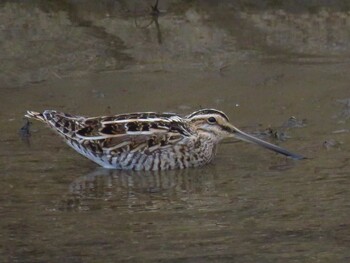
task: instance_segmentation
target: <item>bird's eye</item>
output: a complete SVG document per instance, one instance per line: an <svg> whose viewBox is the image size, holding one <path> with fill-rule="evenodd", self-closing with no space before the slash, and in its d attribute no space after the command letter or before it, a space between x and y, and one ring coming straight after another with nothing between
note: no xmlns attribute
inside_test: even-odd
<svg viewBox="0 0 350 263"><path fill-rule="evenodd" d="M209 117L208 120L208 122L212 124L216 123L216 118L212 117Z"/></svg>

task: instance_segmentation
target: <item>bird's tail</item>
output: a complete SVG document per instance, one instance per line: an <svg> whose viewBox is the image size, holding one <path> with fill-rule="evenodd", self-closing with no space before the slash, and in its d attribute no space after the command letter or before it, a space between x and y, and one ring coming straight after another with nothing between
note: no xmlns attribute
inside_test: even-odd
<svg viewBox="0 0 350 263"><path fill-rule="evenodd" d="M46 122L46 121L42 113L37 112L33 111L27 111L27 114L26 112L25 117L30 118L44 122Z"/></svg>
<svg viewBox="0 0 350 263"><path fill-rule="evenodd" d="M69 114L64 113L55 111L56 110L46 110L42 113L41 113L33 111L27 111L27 114L25 114L25 117L34 119L45 123L48 125L55 131L61 135L71 137L76 131L82 127L81 123L81 119L85 119L83 117L79 116L73 116Z"/></svg>

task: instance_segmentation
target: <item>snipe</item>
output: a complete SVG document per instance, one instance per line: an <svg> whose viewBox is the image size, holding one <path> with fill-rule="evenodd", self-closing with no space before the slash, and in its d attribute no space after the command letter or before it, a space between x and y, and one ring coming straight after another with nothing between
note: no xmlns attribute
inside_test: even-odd
<svg viewBox="0 0 350 263"><path fill-rule="evenodd" d="M124 114L112 116L92 117L75 116L51 110L47 110L42 113L28 111L26 117L41 121L47 124L62 137L73 148L81 154L93 161L106 168L142 170L163 170L201 166L210 162L215 155L218 143L223 139L230 137L253 143L295 159L301 159L305 157L290 152L280 147L264 141L247 134L238 129L230 123L228 118L223 112L213 109L203 109L182 117L173 113L163 113L147 112Z"/></svg>

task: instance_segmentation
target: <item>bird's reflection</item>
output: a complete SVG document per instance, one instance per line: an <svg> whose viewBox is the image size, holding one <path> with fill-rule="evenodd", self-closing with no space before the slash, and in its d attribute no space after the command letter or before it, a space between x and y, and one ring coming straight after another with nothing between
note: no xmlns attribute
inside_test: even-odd
<svg viewBox="0 0 350 263"><path fill-rule="evenodd" d="M215 168L211 169L204 169L190 169L167 171L151 171L147 172L135 171L111 170L99 168L90 173L75 180L69 185L69 192L60 203L59 208L64 210L69 209L88 210L95 209L108 208L147 209L156 209L164 205L179 205L184 204L188 198L194 198L199 194L201 194L215 191L215 180L218 176Z"/></svg>

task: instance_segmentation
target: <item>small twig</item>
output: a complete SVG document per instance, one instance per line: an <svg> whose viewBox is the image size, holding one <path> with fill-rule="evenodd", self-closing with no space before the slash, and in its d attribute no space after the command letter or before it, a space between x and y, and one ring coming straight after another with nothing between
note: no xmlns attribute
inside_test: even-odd
<svg viewBox="0 0 350 263"><path fill-rule="evenodd" d="M156 27L157 33L157 39L159 44L163 43L162 42L162 36L158 20L160 13L161 13L158 7L159 0L156 0L155 4L152 6L151 7L151 13L150 11L151 20L149 23L144 26L139 25L137 20L135 16L134 22L136 27L139 28L143 29L147 28L153 24L154 23Z"/></svg>

